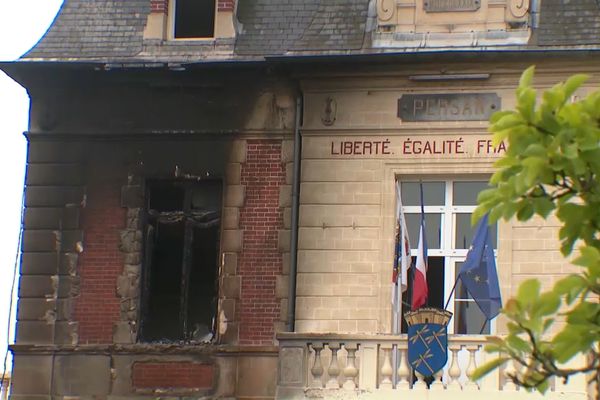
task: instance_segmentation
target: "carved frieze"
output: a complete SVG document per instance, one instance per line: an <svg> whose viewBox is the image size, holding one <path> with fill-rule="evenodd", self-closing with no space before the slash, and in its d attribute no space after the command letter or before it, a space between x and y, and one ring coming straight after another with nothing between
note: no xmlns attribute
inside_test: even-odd
<svg viewBox="0 0 600 400"><path fill-rule="evenodd" d="M481 0L424 0L423 7L426 12L445 12L468 11L478 11L481 5Z"/></svg>

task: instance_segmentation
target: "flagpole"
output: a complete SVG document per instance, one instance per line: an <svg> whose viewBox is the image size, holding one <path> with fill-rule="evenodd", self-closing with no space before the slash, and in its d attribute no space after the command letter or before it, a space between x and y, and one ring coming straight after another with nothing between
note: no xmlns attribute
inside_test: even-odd
<svg viewBox="0 0 600 400"><path fill-rule="evenodd" d="M457 277L454 284L447 301L445 305L444 310L447 310L449 304L455 291L459 278Z"/></svg>
<svg viewBox="0 0 600 400"><path fill-rule="evenodd" d="M412 267L413 275L412 280L411 309L416 309L427 305L428 298L427 273L428 255L425 228L425 220L423 190L422 182L419 182L420 187L421 213L420 217L419 242L416 261ZM419 295L418 296L415 302L415 294ZM415 289L415 285L417 285L418 293ZM417 280L417 274L419 274L418 281Z"/></svg>
<svg viewBox="0 0 600 400"><path fill-rule="evenodd" d="M484 323L481 329L479 334L481 334L479 335L483 334L483 332L489 320L490 319L486 319L484 322Z"/></svg>

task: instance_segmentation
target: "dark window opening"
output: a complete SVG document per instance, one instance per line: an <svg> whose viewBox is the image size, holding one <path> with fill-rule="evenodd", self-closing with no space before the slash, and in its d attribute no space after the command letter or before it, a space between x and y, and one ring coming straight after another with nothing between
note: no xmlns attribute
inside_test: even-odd
<svg viewBox="0 0 600 400"><path fill-rule="evenodd" d="M157 181L148 183L146 215L146 226L141 318L140 325L140 340L152 342L161 341L210 341L214 336L218 294L217 289L221 199L222 188L220 181L190 182Z"/></svg>
<svg viewBox="0 0 600 400"><path fill-rule="evenodd" d="M210 38L214 36L215 10L215 0L175 0L174 33L174 38Z"/></svg>
<svg viewBox="0 0 600 400"><path fill-rule="evenodd" d="M428 295L427 304L423 307L431 307L440 309L444 308L444 257L427 257L428 266L427 271L427 277ZM402 310L401 333L408 333L408 328L404 316L405 312L410 311L410 307L411 301L409 297L411 294L411 284L413 269L410 267L408 276L409 284L408 290L403 293L402 297L403 305ZM416 257L413 257L413 266L416 261Z"/></svg>

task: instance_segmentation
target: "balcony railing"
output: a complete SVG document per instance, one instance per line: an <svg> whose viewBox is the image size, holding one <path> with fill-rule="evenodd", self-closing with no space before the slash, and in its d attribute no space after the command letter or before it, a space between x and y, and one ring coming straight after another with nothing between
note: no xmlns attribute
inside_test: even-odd
<svg viewBox="0 0 600 400"><path fill-rule="evenodd" d="M477 398L488 400L526 399L541 398L540 394L527 392L515 386L506 376L515 366L511 363L505 368L490 374L475 383L469 379L475 368L494 356L483 351L485 336L450 335L448 349L448 361L445 367L430 380L413 375L407 360L407 335L300 334L296 333L282 333L278 336L279 344L279 366L277 398L284 399L327 398L380 398L381 394L400 395L403 391L411 400L428 399L435 393L435 399L455 399L470 392L477 392ZM566 383L561 380L552 381L550 391L543 397L551 399L587 399L587 385L585 376L575 376Z"/></svg>

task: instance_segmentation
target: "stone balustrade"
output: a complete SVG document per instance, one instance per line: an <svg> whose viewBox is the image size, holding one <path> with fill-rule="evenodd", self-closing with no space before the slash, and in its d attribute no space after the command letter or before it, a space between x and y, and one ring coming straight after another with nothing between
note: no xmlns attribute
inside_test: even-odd
<svg viewBox="0 0 600 400"><path fill-rule="evenodd" d="M407 392L411 400L428 399L435 393L435 399L462 399L466 396L474 396L488 400L502 399L519 399L542 398L538 393L530 393L515 386L505 375L516 368L511 363L505 368L490 374L475 383L469 379L476 367L494 357L483 351L486 336L474 335L449 335L448 360L446 366L433 377L427 379L412 372L407 359L407 335L316 334L306 333L280 333L277 337L279 341L279 362L277 399L334 398L338 399L353 398L368 399L382 398ZM550 391L543 397L551 399L587 399L587 384L584 376L577 376L570 379L568 384L560 380L553 380Z"/></svg>

